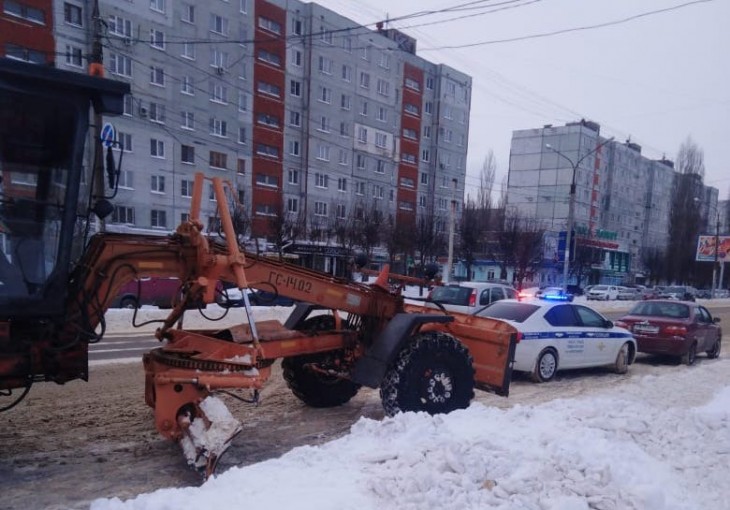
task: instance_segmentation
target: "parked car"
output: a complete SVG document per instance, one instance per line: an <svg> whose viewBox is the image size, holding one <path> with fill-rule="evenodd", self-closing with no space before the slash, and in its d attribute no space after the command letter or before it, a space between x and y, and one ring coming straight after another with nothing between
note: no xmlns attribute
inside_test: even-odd
<svg viewBox="0 0 730 510"><path fill-rule="evenodd" d="M574 299L574 295L569 292L565 292L562 287L548 287L541 290L537 296L540 299L544 299L558 301L565 301L572 302Z"/></svg>
<svg viewBox="0 0 730 510"><path fill-rule="evenodd" d="M618 293L617 300L637 300L641 298L641 293L638 288L623 286L618 286Z"/></svg>
<svg viewBox="0 0 730 510"><path fill-rule="evenodd" d="M647 287L643 294L642 299L646 300L651 299L658 299L663 291L664 287L660 286L653 287Z"/></svg>
<svg viewBox="0 0 730 510"><path fill-rule="evenodd" d="M696 354L704 351L711 360L720 356L722 335L718 317L714 318L706 308L697 304L672 300L648 300L636 304L625 316L620 318L617 324L631 330L637 340L639 352L668 355L680 358L683 363L691 365L695 362Z"/></svg>
<svg viewBox="0 0 730 510"><path fill-rule="evenodd" d="M580 296L584 295L585 291L580 286L570 284L572 285L567 285L567 291L574 296Z"/></svg>
<svg viewBox="0 0 730 510"><path fill-rule="evenodd" d="M434 287L429 296L426 306L442 306L449 311L471 314L496 301L507 299L517 299L518 293L514 288L501 284L485 282L462 282Z"/></svg>
<svg viewBox="0 0 730 510"><path fill-rule="evenodd" d="M175 278L156 278L143 278L131 281L123 286L115 298L112 302L111 307L122 308L138 308L142 306L156 306L160 308L172 308L181 289L181 283L179 279Z"/></svg>
<svg viewBox="0 0 730 510"><path fill-rule="evenodd" d="M618 287L614 285L595 285L590 289L586 295L587 300L603 300L607 301L612 300L618 300Z"/></svg>
<svg viewBox="0 0 730 510"><path fill-rule="evenodd" d="M243 296L245 292L248 296L249 302L252 306L292 306L297 303L294 299L271 292L265 291L258 289L238 289L236 285L227 281L219 285L216 295L216 303L223 307L235 307L244 306Z"/></svg>
<svg viewBox="0 0 730 510"><path fill-rule="evenodd" d="M636 342L629 331L619 327L588 306L572 303L543 300L520 301L505 300L494 303L481 311L477 315L501 319L511 324L518 330L520 338L516 346L514 370L529 373L535 382L545 382L554 378L558 370L610 365L617 373L625 373L635 358L637 348Z"/></svg>
<svg viewBox="0 0 730 510"><path fill-rule="evenodd" d="M658 294L658 299L674 299L684 301L695 301L697 292L696 288L689 286L666 286Z"/></svg>

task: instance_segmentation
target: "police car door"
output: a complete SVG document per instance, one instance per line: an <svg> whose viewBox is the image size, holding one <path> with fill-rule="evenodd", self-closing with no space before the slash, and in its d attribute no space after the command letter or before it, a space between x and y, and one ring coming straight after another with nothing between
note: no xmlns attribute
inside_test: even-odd
<svg viewBox="0 0 730 510"><path fill-rule="evenodd" d="M574 309L573 305L567 304L561 304L552 307L544 316L546 320L552 327L550 331L551 343L558 351L559 360L558 363L560 368L570 368L583 366L585 362L585 338L580 324L580 320Z"/></svg>
<svg viewBox="0 0 730 510"><path fill-rule="evenodd" d="M584 345L586 361L596 364L610 363L615 360L618 353L618 349L623 345L624 340L611 335L611 328L607 328L605 318L588 307L577 305L573 305L581 323L581 327L584 333Z"/></svg>

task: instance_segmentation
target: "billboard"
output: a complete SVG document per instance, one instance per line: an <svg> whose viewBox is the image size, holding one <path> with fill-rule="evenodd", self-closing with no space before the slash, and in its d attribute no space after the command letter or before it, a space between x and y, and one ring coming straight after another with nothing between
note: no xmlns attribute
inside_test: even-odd
<svg viewBox="0 0 730 510"><path fill-rule="evenodd" d="M696 261L704 261L713 262L715 259L715 246L716 236L712 235L700 235L698 240L696 256ZM719 262L730 262L730 236L718 236L719 244L718 243L717 258Z"/></svg>

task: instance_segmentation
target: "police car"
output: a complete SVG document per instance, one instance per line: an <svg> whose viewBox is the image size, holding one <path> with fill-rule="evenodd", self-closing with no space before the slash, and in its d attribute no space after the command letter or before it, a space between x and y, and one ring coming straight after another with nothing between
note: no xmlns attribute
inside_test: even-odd
<svg viewBox="0 0 730 510"><path fill-rule="evenodd" d="M628 330L615 326L612 322L587 306L570 302L532 299L527 301L507 300L498 301L481 310L477 315L501 319L513 325L519 332L515 355L514 370L529 373L535 382L545 382L553 379L558 370L603 366L609 366L617 373L627 373L629 363L633 363L637 350L636 341Z"/></svg>

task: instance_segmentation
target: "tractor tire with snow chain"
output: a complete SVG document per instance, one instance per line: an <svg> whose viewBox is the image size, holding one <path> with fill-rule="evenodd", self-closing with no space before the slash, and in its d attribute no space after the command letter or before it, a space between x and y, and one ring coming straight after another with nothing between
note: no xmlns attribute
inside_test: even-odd
<svg viewBox="0 0 730 510"><path fill-rule="evenodd" d="M331 376L312 369L310 365L316 365L326 370L328 366L337 367L336 361L342 355L342 351L320 353L296 356L284 358L282 362L283 375L287 385L296 397L309 406L319 408L335 407L346 403L356 395L361 386L349 380L333 375ZM300 330L305 331L324 331L334 329L335 325L334 317L330 315L322 315L310 318L306 320Z"/></svg>
<svg viewBox="0 0 730 510"><path fill-rule="evenodd" d="M403 348L389 367L381 384L380 393L383 407L387 416L393 416L399 412L416 411L424 411L432 415L467 408L474 396L474 370L471 356L464 345L451 335L439 332L432 331L415 335Z"/></svg>

